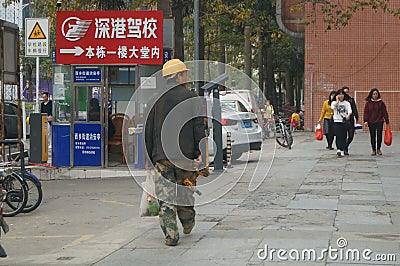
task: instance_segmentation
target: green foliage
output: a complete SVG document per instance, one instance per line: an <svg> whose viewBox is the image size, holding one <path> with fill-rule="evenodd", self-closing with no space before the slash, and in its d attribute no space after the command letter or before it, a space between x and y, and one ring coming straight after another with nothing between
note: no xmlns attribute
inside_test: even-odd
<svg viewBox="0 0 400 266"><path fill-rule="evenodd" d="M206 10L200 22L205 30L205 60L219 60L221 53L221 44L223 44L226 52L227 63L240 69L244 69L244 26L250 26L252 31L250 38L253 54L253 69L258 65L258 47L267 45L273 49L273 69L284 69L291 68L294 73L300 73L303 66L302 49L293 43L291 39L283 33L280 39L272 38L270 34L280 32L275 16L275 0L210 0L206 2ZM327 25L327 29L343 27L347 25L355 13L367 8L389 12L395 16L400 17L400 8L394 9L389 8L389 0L350 0L344 1L330 0L304 0L299 4L291 7L291 12L303 12L306 4L312 5L312 13L305 19L306 24L315 23L317 11L321 10L324 21ZM135 9L145 6L149 7L156 6L158 1L165 0L106 0L71 0L63 1L62 10L88 10L111 9ZM189 60L193 59L193 0L171 0L171 9L181 9L184 17L185 51L185 57ZM55 35L56 31L55 14L58 9L56 5L57 1L35 0L34 17L47 17L50 21L50 46L51 50L55 47L56 41ZM41 69L40 74L41 78L47 80L51 78L51 58L41 58ZM21 56L25 73L29 74L35 66L34 58L26 58L24 55L23 42L21 48ZM5 6L9 4L18 0L5 0Z"/></svg>
<svg viewBox="0 0 400 266"><path fill-rule="evenodd" d="M292 39L282 33L277 24L275 17L275 0L262 1L250 0L241 1L231 0L215 0L213 1L207 1L207 11L200 23L205 29L205 60L218 61L221 54L220 48L220 44L223 43L225 47L227 63L239 69L244 69L244 53L243 55L245 37L244 34L244 26L251 26L252 32L250 39L253 49L253 69L258 66L258 57L257 50L260 45L269 45L273 48L274 60L273 64L275 69L285 69L292 67L296 70L296 73L302 73L303 61L303 50L293 43ZM193 18L191 14L184 19L185 29L185 56L187 60L193 60ZM275 32L283 36L279 39L272 39L270 34Z"/></svg>
<svg viewBox="0 0 400 266"><path fill-rule="evenodd" d="M388 12L397 17L400 17L400 8L389 8L389 4L390 0L353 0L343 1L331 0L333 1L325 0L303 0L303 3L307 4L308 3L312 5L312 10L306 19L305 24L315 23L317 18L317 12L320 10L322 14L322 19L327 25L327 29L337 28L337 29L347 25L354 14L367 8L371 8L374 10L383 10L384 12ZM303 8L305 6L302 4Z"/></svg>

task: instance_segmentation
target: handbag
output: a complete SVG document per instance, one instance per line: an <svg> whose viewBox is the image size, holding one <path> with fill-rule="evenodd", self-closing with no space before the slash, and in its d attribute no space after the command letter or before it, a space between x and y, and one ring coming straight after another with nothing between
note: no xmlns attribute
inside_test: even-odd
<svg viewBox="0 0 400 266"><path fill-rule="evenodd" d="M319 141L321 141L323 138L323 132L320 124L319 123L316 127L315 135L315 139Z"/></svg>
<svg viewBox="0 0 400 266"><path fill-rule="evenodd" d="M159 212L159 204L157 199L155 196L155 186L154 175L151 170L147 170L147 172L146 181L142 183L142 188L143 190L140 205L139 211L139 215L142 217L151 216L157 216Z"/></svg>
<svg viewBox="0 0 400 266"><path fill-rule="evenodd" d="M390 146L392 142L392 133L389 125L387 124L386 126L384 140L385 145Z"/></svg>

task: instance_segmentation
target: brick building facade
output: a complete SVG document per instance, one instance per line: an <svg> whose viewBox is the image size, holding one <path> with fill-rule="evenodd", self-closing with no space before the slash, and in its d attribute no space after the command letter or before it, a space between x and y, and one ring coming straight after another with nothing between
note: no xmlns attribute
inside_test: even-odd
<svg viewBox="0 0 400 266"><path fill-rule="evenodd" d="M350 88L350 93L356 100L360 116L359 124L362 124L365 97L373 87L380 89L383 101L387 104L392 131L400 131L400 113L397 106L400 100L400 19L382 11L375 11L368 8L355 14L351 19L349 25L338 30L334 29L326 31L327 24L320 21L305 28L305 58L304 93L305 128L311 130L319 118L323 101L327 99L330 91L338 89L345 85ZM395 5L400 6L400 2ZM317 17L321 18L320 13Z"/></svg>

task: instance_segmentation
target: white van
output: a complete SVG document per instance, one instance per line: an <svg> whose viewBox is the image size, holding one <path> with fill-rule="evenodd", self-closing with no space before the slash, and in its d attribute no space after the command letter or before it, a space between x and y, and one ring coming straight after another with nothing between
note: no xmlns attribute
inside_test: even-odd
<svg viewBox="0 0 400 266"><path fill-rule="evenodd" d="M249 90L242 89L240 90L233 90L221 91L220 94L220 101L222 102L227 101L231 101L235 100L238 101L246 107L247 111L251 112L255 114L256 114L259 125L262 125L262 116L261 111L258 105L258 103L254 94L253 91Z"/></svg>

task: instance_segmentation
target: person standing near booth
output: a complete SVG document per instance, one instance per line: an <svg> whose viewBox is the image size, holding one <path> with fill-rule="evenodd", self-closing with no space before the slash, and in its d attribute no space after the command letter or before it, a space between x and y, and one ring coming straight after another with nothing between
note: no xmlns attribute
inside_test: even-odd
<svg viewBox="0 0 400 266"><path fill-rule="evenodd" d="M43 101L40 106L40 112L42 113L46 113L48 116L48 138L49 148L51 148L51 133L52 115L52 100L49 99L49 93L47 92L42 92L42 95Z"/></svg>
<svg viewBox="0 0 400 266"><path fill-rule="evenodd" d="M155 181L155 192L159 202L159 220L161 228L165 236L165 244L169 246L177 246L179 235L176 215L182 224L184 234L190 234L195 224L195 216L193 191L188 186L196 186L197 170L202 161L202 156L199 146L201 141L205 136L204 116L200 116L202 107L194 103L198 95L186 87L188 70L185 64L179 59L172 59L163 65L162 74L167 83L165 91L155 102L153 106L149 106L150 111L145 122L145 145L149 161L153 164L159 175ZM171 115L179 130L178 148L169 142L174 142L176 135L170 138L163 136L162 131L171 126L166 122ZM189 107L182 112L177 111L180 105L190 101ZM187 113L191 119L185 121Z"/></svg>

